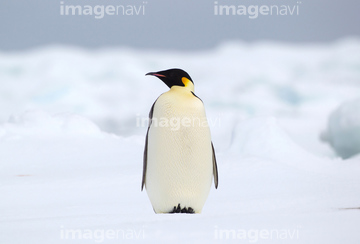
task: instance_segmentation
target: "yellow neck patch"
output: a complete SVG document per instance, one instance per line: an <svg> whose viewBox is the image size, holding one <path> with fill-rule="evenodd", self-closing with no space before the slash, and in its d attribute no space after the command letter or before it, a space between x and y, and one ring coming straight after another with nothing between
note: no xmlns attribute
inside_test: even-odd
<svg viewBox="0 0 360 244"><path fill-rule="evenodd" d="M181 79L183 84L184 84L184 86L194 92L194 86L192 81L185 77L181 77L183 78Z"/></svg>

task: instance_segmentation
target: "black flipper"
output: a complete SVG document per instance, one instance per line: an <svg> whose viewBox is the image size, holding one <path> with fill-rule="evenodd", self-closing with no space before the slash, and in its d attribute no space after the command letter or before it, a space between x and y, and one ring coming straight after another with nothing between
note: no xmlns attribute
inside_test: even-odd
<svg viewBox="0 0 360 244"><path fill-rule="evenodd" d="M152 120L154 108L155 104L157 100L153 103L153 104L149 113L149 123L145 140L145 145L143 159L143 172L142 179L141 192L143 189L145 184L146 176L147 162L147 158L148 140L148 135Z"/></svg>
<svg viewBox="0 0 360 244"><path fill-rule="evenodd" d="M218 174L217 163L215 153L214 147L212 142L211 141L212 151L212 155L213 165L213 169L214 181L215 187L217 190L218 184Z"/></svg>

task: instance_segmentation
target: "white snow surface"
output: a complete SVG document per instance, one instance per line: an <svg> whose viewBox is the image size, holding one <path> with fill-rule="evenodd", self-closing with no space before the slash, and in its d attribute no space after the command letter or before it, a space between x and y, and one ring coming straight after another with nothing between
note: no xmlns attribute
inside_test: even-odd
<svg viewBox="0 0 360 244"><path fill-rule="evenodd" d="M360 98L350 101L345 102L338 107L329 117L327 130L322 134L322 139L330 144L340 156L344 158L348 158L360 153Z"/></svg>
<svg viewBox="0 0 360 244"><path fill-rule="evenodd" d="M337 157L331 148L320 140L320 134L327 127L327 121L332 111L345 101L357 98L360 93L360 40L349 39L326 45L292 45L277 43L227 43L214 50L187 53L118 49L108 49L92 51L69 47L49 47L25 52L0 54L0 197L0 243L12 244L103 243L286 243L338 243L357 244L360 240L360 157L356 156L345 160ZM167 214L154 214L146 193L141 191L142 161L144 142L147 124L142 122L154 101L167 88L159 79L143 76L147 72L165 69L178 66L189 72L194 81L196 94L204 101L216 151L219 171L219 189L211 191L202 213L197 215ZM348 113L359 116L356 108Z"/></svg>

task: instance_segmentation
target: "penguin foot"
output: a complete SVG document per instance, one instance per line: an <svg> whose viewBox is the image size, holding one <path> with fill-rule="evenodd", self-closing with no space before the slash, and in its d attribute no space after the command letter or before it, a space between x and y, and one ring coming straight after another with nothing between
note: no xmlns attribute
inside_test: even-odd
<svg viewBox="0 0 360 244"><path fill-rule="evenodd" d="M190 207L186 208L187 207L181 208L180 206L180 202L177 207L175 205L172 211L168 213L186 213L193 214L196 212L193 210L194 209Z"/></svg>

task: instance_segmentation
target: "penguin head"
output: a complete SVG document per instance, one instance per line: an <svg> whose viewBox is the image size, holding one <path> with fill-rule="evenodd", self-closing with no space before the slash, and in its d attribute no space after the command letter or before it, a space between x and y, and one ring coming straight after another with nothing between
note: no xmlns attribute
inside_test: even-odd
<svg viewBox="0 0 360 244"><path fill-rule="evenodd" d="M170 69L162 71L154 72L150 72L145 75L152 75L157 77L160 79L170 88L173 86L179 86L188 88L190 91L194 92L194 85L192 80L188 73L181 69L173 68L175 69Z"/></svg>

